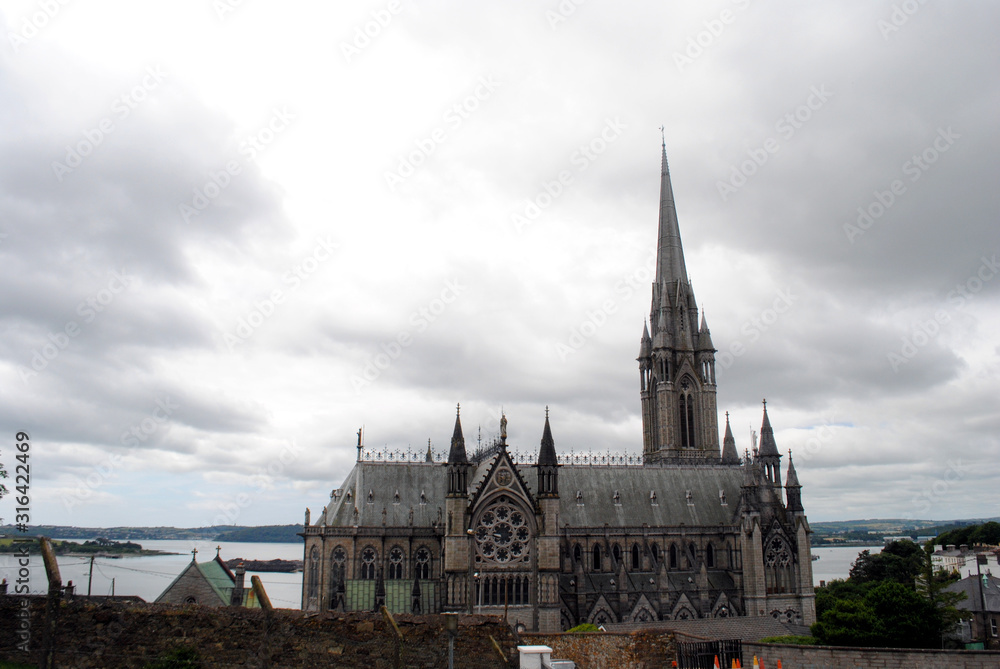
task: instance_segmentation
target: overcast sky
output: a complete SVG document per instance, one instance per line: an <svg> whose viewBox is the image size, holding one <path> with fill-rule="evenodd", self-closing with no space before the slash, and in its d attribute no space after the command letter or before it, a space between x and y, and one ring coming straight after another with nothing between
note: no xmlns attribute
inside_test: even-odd
<svg viewBox="0 0 1000 669"><path fill-rule="evenodd" d="M656 227L662 124L690 277L718 348L718 407L730 413L739 451L749 448L765 396L780 451L792 450L812 521L878 517L947 518L1000 516L1000 347L1000 187L999 6L988 2L627 2L296 2L198 0L164 3L3 1L4 42L0 52L0 457L13 476L15 432L30 432L31 523L89 526L300 523L306 506L318 513L353 465L358 428L371 448L447 449L459 401L468 444L496 433L502 406L514 448L536 451L548 405L557 451L641 451L637 349L649 306ZM13 496L0 501L0 517L13 521Z"/></svg>

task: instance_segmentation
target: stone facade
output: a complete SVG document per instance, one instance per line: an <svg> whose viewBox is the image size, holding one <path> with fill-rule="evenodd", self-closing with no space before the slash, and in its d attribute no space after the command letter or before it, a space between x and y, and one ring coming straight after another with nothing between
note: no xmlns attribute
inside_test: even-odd
<svg viewBox="0 0 1000 669"><path fill-rule="evenodd" d="M456 417L447 461L437 462L429 451L422 462L374 460L364 454L359 434L358 462L314 523L306 515L302 608L309 611L372 609L384 604L394 611L421 612L456 611L499 614L530 631L554 632L585 622L597 624L765 615L786 622L807 625L815 621L808 523L801 502L801 487L789 456L786 481L765 404L758 448L740 458L727 418L721 451L716 403L715 351L704 315L700 317L685 267L665 151L662 158L657 277L652 287L651 330L645 326L638 355L643 426L643 456L558 457L547 410L540 445L529 457L518 455L507 443L505 415L498 440L467 453L460 415Z"/></svg>

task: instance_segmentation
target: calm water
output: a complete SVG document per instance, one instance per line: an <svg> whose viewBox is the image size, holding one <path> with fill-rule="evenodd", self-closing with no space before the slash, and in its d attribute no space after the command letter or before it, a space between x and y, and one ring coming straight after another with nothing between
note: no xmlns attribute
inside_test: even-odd
<svg viewBox="0 0 1000 669"><path fill-rule="evenodd" d="M198 549L197 560L201 562L213 559L216 553L215 546L221 546L220 556L225 560L236 558L268 560L277 558L303 560L302 544L269 543L209 542L138 540L144 548L178 553L171 555L95 559L91 592L95 595L111 595L113 579L115 595L136 595L151 603L156 599L191 560L191 549ZM250 586L250 575L260 576L273 606L283 608L300 608L302 573L262 573L247 571L246 586ZM63 583L73 581L79 595L87 595L89 557L73 557L59 556L58 561ZM45 572L40 556L32 556L30 567L30 584L32 592L43 595L47 589ZM13 584L17 577L16 556L0 554L0 576ZM13 595L14 589L11 585L9 592Z"/></svg>
<svg viewBox="0 0 1000 669"><path fill-rule="evenodd" d="M821 581L829 581L835 579L846 579L852 564L863 550L869 550L875 554L883 548L882 544L876 546L848 547L812 547L812 556L819 556L820 560L814 560L812 564L814 585L818 586Z"/></svg>
<svg viewBox="0 0 1000 669"><path fill-rule="evenodd" d="M303 556L302 544L169 541L140 541L144 548L178 553L171 555L96 559L91 590L94 595L111 595L113 579L115 595L136 595L150 602L154 601L191 560L191 549L198 549L198 562L213 559L216 546L220 546L222 559L237 558L267 560L278 558L301 560ZM820 559L812 562L814 583L847 577L851 564L865 547L820 547L812 550ZM302 573L268 573L248 572L246 582L249 587L250 575L256 573L262 580L273 605L280 608L300 608ZM89 557L58 557L63 582L73 581L79 595L87 594ZM30 585L33 593L44 594L47 587L40 555L31 558ZM0 555L0 575L13 584L17 577L16 557L9 555ZM876 553L882 546L867 547Z"/></svg>

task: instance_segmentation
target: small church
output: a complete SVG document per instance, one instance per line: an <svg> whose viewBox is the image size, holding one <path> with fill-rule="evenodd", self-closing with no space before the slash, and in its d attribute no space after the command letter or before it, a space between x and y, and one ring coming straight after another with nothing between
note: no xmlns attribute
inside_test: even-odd
<svg viewBox="0 0 1000 669"><path fill-rule="evenodd" d="M248 608L260 608L254 589L245 586L245 569L242 562L232 571L220 556L220 548L218 548L214 560L200 563L196 561L197 549L192 549L192 559L154 602L181 605L197 605L214 607L241 606Z"/></svg>
<svg viewBox="0 0 1000 669"><path fill-rule="evenodd" d="M505 415L498 439L469 451L457 410L447 459L433 456L364 451L359 433L357 462L313 524L306 511L302 610L373 610L385 604L391 611L420 613L457 612L501 614L524 631L562 631L585 622L598 624L737 617L764 617L805 626L815 621L809 530L791 454L784 466L764 403L759 442L740 455L727 417L720 449L714 346L704 314L700 316L685 264L665 147L662 152L656 272L649 321L643 328L638 354L643 441L642 456L559 454L546 407L539 446L522 451L507 442Z"/></svg>

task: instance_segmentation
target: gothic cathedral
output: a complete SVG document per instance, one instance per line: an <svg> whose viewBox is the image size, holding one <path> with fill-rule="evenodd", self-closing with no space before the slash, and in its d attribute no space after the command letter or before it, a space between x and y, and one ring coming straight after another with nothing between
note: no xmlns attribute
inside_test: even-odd
<svg viewBox="0 0 1000 669"><path fill-rule="evenodd" d="M643 433L642 456L559 456L546 410L539 449L526 458L508 446L504 416L499 438L470 452L457 414L448 457L364 451L359 434L357 463L314 522L306 511L302 608L308 611L372 610L384 605L394 612L435 613L446 611L501 614L526 631L560 631L584 622L599 624L762 615L807 626L815 621L809 527L801 502L801 488L790 456L783 485L780 455L764 404L759 448L740 456L727 418L721 452L716 397L715 351L704 314L701 318L686 269L665 148L662 153L657 262L649 325L643 328L638 359Z"/></svg>

